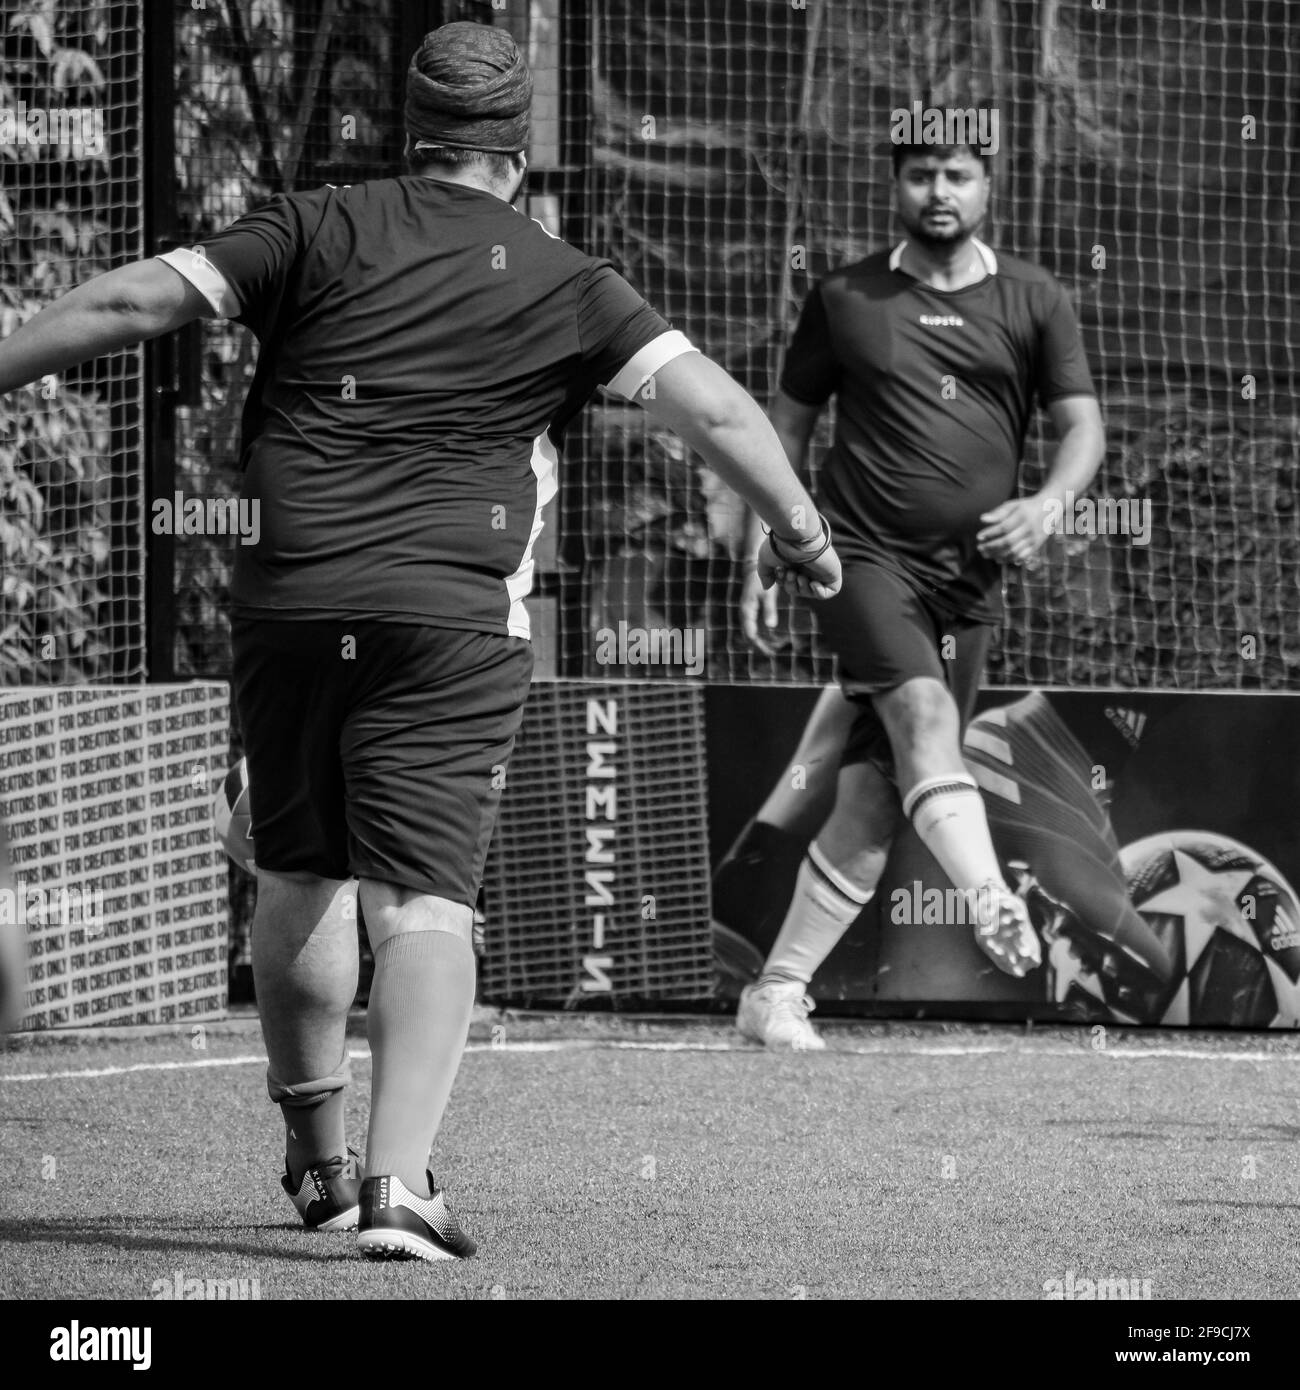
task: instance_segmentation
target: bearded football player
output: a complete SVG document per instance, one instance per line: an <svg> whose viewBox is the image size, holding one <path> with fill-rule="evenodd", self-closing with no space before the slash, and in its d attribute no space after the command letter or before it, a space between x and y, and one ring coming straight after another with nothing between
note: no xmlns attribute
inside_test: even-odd
<svg viewBox="0 0 1300 1390"><path fill-rule="evenodd" d="M820 828L799 865L794 898L758 979L741 996L737 1022L742 1034L775 1049L825 1046L808 1021L811 976L872 897L901 817L907 817L954 885L979 905L976 940L998 969L1020 977L1041 964L1041 946L1026 911L1001 874L978 784L963 762L961 744L1001 605L1001 566L1028 562L1047 540L1051 504L1087 489L1104 455L1100 414L1074 314L1063 288L1044 270L996 251L979 239L992 190L987 160L979 147L894 146L894 201L904 240L822 279L808 297L788 351L771 418L796 470L803 468L814 428L829 400L836 403L835 437L820 476L819 500L845 564L842 590L816 613L820 633L836 655L840 689L852 708L841 716L827 705L809 741L838 760L837 777L815 812ZM1047 410L1058 438L1042 489L1019 497L1019 462L1034 405ZM770 625L776 614L751 571L742 593L742 623L749 639L761 643L760 610ZM751 522L748 545L755 562L762 530Z"/></svg>

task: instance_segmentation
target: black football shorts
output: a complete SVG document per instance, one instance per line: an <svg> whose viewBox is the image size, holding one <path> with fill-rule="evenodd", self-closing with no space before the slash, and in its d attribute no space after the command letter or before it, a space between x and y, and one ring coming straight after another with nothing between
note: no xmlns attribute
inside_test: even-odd
<svg viewBox="0 0 1300 1390"><path fill-rule="evenodd" d="M917 677L930 677L946 684L957 703L963 732L972 714L993 630L991 625L955 616L928 598L896 572L869 561L849 559L844 562L842 588L833 598L811 605L822 637L836 655L840 690L858 707L842 764L871 762L892 780L895 771L889 739L870 699Z"/></svg>
<svg viewBox="0 0 1300 1390"><path fill-rule="evenodd" d="M510 757L534 667L532 647L522 638L423 625L358 619L286 620L235 616L232 622L233 686L248 765L254 855L259 868L274 872L304 871L335 880L355 876L402 886L474 906Z"/></svg>

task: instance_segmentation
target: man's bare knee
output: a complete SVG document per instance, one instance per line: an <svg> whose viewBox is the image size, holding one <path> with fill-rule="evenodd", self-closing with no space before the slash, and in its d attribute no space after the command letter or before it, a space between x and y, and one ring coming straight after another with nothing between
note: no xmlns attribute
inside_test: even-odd
<svg viewBox="0 0 1300 1390"><path fill-rule="evenodd" d="M874 698L874 705L892 741L913 745L956 732L959 721L957 707L950 692L942 682L930 677L916 677Z"/></svg>
<svg viewBox="0 0 1300 1390"><path fill-rule="evenodd" d="M255 919L273 922L277 935L286 939L305 932L312 932L335 917L346 918L346 909L334 910L342 895L354 888L354 880L326 878L302 871L274 872L259 868L257 872L258 890Z"/></svg>
<svg viewBox="0 0 1300 1390"><path fill-rule="evenodd" d="M470 906L401 885L363 879L360 886L361 905L372 950L376 952L384 942L398 935L411 932L438 931L449 933L473 945L473 911Z"/></svg>

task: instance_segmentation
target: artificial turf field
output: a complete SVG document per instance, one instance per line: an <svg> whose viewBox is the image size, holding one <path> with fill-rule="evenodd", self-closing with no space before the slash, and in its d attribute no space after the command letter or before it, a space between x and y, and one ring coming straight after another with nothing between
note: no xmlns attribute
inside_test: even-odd
<svg viewBox="0 0 1300 1390"><path fill-rule="evenodd" d="M354 1255L351 1236L306 1234L279 1186L283 1132L265 1093L261 1036L252 1020L138 1036L17 1037L0 1046L0 1298L147 1299L162 1279L254 1279L260 1299L364 1298L511 1299L765 1298L1040 1299L1052 1278L1149 1280L1152 1299L1298 1298L1300 1036L1193 1034L914 1024L824 1025L827 1053L773 1056L741 1043L723 1021L655 1022L479 1013L435 1155L435 1172L481 1252L469 1262L371 1264ZM369 1058L361 1026L352 1040L354 1089L348 1121L356 1143L364 1134Z"/></svg>

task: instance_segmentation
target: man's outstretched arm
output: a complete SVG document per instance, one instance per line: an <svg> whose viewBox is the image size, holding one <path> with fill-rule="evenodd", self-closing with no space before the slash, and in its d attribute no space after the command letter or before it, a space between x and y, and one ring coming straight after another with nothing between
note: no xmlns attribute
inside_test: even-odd
<svg viewBox="0 0 1300 1390"><path fill-rule="evenodd" d="M0 395L86 361L170 332L214 312L203 294L162 260L148 259L115 269L82 284L48 306L0 342Z"/></svg>
<svg viewBox="0 0 1300 1390"><path fill-rule="evenodd" d="M792 469L779 436L760 407L724 369L697 352L688 352L674 358L653 374L654 392L639 391L635 399L657 421L667 426L701 454L725 484L738 493L770 528L780 548L776 550L766 540L759 555L760 572L769 584L772 570L788 591L821 598L838 591L841 568L832 548L805 565L800 556L815 554L824 539L819 511Z"/></svg>

